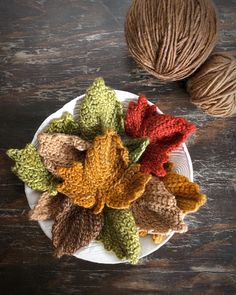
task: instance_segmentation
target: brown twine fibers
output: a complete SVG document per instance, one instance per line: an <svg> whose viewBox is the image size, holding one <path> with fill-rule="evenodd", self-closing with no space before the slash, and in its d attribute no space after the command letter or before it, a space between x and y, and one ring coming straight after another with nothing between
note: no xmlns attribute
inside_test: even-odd
<svg viewBox="0 0 236 295"><path fill-rule="evenodd" d="M187 90L191 97L192 102L199 107L205 112L210 115L217 117L225 117L230 116L236 113L236 61L235 57L229 54L224 53L219 53L211 56L193 76L188 80L187 85Z"/></svg>
<svg viewBox="0 0 236 295"><path fill-rule="evenodd" d="M138 64L150 73L160 79L167 80L180 80L190 75L205 61L212 51L217 41L218 33L218 22L214 5L211 0L133 0L127 15L125 25L125 31L127 43L131 54Z"/></svg>

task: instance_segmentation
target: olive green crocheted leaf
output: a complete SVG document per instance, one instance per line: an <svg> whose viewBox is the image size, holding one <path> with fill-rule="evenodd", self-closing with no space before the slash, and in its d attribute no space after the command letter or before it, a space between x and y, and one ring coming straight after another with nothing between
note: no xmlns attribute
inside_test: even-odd
<svg viewBox="0 0 236 295"><path fill-rule="evenodd" d="M98 238L104 245L105 249L109 251L114 251L116 255L119 259L127 259L130 263L134 264L138 262L141 249L140 245L139 236L132 213L129 209L113 209L107 208L104 212L104 225L100 234Z"/></svg>
<svg viewBox="0 0 236 295"><path fill-rule="evenodd" d="M126 137L122 139L122 140L124 144L127 148L129 151L129 160L131 163L135 163L138 162L138 161L146 149L150 142L149 138L132 138Z"/></svg>
<svg viewBox="0 0 236 295"><path fill-rule="evenodd" d="M124 130L124 120L123 107L121 103L117 100L115 91L112 89L106 86L104 80L101 78L97 78L93 83L87 90L84 98L81 104L77 114L78 120L79 125L80 135L83 139L92 140L96 136L104 133L106 129L110 128L114 129L118 133L122 133Z"/></svg>
<svg viewBox="0 0 236 295"><path fill-rule="evenodd" d="M47 127L43 129L43 132L46 133L62 133L72 135L78 135L79 133L79 127L78 123L74 121L73 115L68 112L64 112L61 117L51 120Z"/></svg>
<svg viewBox="0 0 236 295"><path fill-rule="evenodd" d="M15 165L12 169L13 173L15 173L22 181L26 183L26 185L35 190L44 191L48 191L52 195L57 195L56 185L57 183L54 177L48 172L44 166L40 156L35 148L32 144L28 144L24 149L10 149L6 152L8 156L15 161Z"/></svg>

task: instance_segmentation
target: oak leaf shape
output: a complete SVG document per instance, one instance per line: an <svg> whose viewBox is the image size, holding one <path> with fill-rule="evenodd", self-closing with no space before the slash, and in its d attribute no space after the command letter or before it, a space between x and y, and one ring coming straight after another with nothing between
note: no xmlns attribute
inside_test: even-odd
<svg viewBox="0 0 236 295"><path fill-rule="evenodd" d="M6 152L8 156L15 161L15 165L12 169L12 172L16 174L24 183L32 189L42 191L48 191L52 195L56 195L57 191L56 189L57 181L52 175L45 167L40 156L37 151L34 145L29 144L23 149L10 149Z"/></svg>
<svg viewBox="0 0 236 295"><path fill-rule="evenodd" d="M141 249L140 244L138 231L133 217L131 211L128 209L121 209L121 210L106 208L104 211L104 225L101 232L98 237L98 240L102 242L106 250L114 252L119 259L127 259L130 263L135 264L137 263L139 258Z"/></svg>
<svg viewBox="0 0 236 295"><path fill-rule="evenodd" d="M44 133L62 133L72 135L78 135L79 133L79 127L78 123L74 120L73 115L68 112L64 112L59 118L52 119L49 123L43 130Z"/></svg>
<svg viewBox="0 0 236 295"><path fill-rule="evenodd" d="M86 141L82 140L81 138L76 136L59 133L54 133L50 134L46 133L40 133L37 137L39 144L38 151L42 158L45 166L53 175L58 176L56 172L57 167L70 167L74 161L77 161L81 159L82 155L81 151L84 151L88 149L91 144Z"/></svg>
<svg viewBox="0 0 236 295"><path fill-rule="evenodd" d="M164 176L166 172L163 165L168 161L170 152L174 150L187 139L189 135L195 131L196 127L188 122L184 118L178 117L174 117L170 115L158 114L155 105L149 105L147 100L144 96L140 96L137 104L134 102L130 102L129 105L125 120L125 129L127 134L131 137L138 138L147 137L150 139L150 143L142 156L140 161L141 165L141 170L146 173L153 173L158 176Z"/></svg>
<svg viewBox="0 0 236 295"><path fill-rule="evenodd" d="M93 83L87 90L79 109L76 115L78 118L78 123L81 137L87 140L92 140L98 135L103 134L106 129L110 128L114 129L118 133L122 133L124 129L124 120L123 107L121 103L117 100L115 91L105 85L103 78L97 78Z"/></svg>
<svg viewBox="0 0 236 295"><path fill-rule="evenodd" d="M64 203L63 210L59 212L55 219L52 229L52 241L55 248L55 254L58 258L66 254L71 255L73 254L82 247L87 246L92 240L96 239L100 232L102 228L103 224L103 215L99 214L95 215L92 210L80 207L72 203L72 201L67 197Z"/></svg>
<svg viewBox="0 0 236 295"><path fill-rule="evenodd" d="M112 129L108 129L104 135L97 136L88 150L86 154L85 163L75 162L71 168L58 168L57 172L64 181L63 183L57 186L58 191L68 196L76 204L83 207L88 208L94 207L94 213L100 213L106 204L108 207L121 209L128 208L131 203L142 195L145 189L145 186L151 178L151 176L140 172L140 165L136 164L129 166L128 151L123 145L119 136Z"/></svg>
<svg viewBox="0 0 236 295"><path fill-rule="evenodd" d="M203 205L204 205L207 199L205 195L201 193L199 185L193 182L192 182L186 177L182 175L172 172L168 172L162 179L163 182L167 190L175 196L177 202L177 206L186 214L190 213L191 212L195 212Z"/></svg>
<svg viewBox="0 0 236 295"><path fill-rule="evenodd" d="M146 189L142 197L137 200L132 204L131 208L136 224L141 231L146 231L153 234L168 234L171 232L185 232L187 229L187 225L183 222L184 215L182 211L177 207L175 196L168 192L163 183L157 177L153 177L149 183L147 184Z"/></svg>

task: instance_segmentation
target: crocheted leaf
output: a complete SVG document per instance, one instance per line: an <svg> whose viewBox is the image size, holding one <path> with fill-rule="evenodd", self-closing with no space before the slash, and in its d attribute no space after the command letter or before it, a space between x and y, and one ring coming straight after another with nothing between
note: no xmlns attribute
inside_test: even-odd
<svg viewBox="0 0 236 295"><path fill-rule="evenodd" d="M98 238L104 245L105 249L109 251L114 251L116 255L119 259L125 259L134 264L138 262L139 257L141 249L140 244L139 238L138 231L136 227L134 219L130 210L126 209L122 210L110 209L106 209L104 213L104 225L100 234Z"/></svg>
<svg viewBox="0 0 236 295"><path fill-rule="evenodd" d="M62 211L64 202L66 197L60 194L56 196L51 196L48 192L44 192L39 199L37 203L34 208L30 211L29 216L31 220L35 220L39 221L40 220L44 220L55 219L58 213Z"/></svg>
<svg viewBox="0 0 236 295"><path fill-rule="evenodd" d="M100 136L97 136L86 154L85 165L77 161L71 168L58 168L57 172L64 181L63 183L58 185L57 190L71 198L75 204L87 208L95 206L94 211L96 213L100 213L105 205L112 208L128 208L131 202L132 202L141 196L145 189L146 184L150 180L151 176L140 172L140 165L135 164L129 167L128 153L127 149L122 144L120 137L112 130L107 130L105 134Z"/></svg>
<svg viewBox="0 0 236 295"><path fill-rule="evenodd" d="M77 161L81 159L82 155L79 151L83 151L87 150L90 145L91 144L76 136L62 134L60 133L54 133L50 134L44 133L40 133L37 138L39 143L38 151L42 158L45 166L53 175L57 176L56 169L58 167L70 167L74 161Z"/></svg>
<svg viewBox="0 0 236 295"><path fill-rule="evenodd" d="M205 195L200 192L200 188L197 183L191 182L190 182L188 178L182 175L177 174L177 173L170 172L166 174L166 176L161 180L165 183L164 184L168 191L174 195L177 201L177 204L180 209L186 214L190 213L191 212L195 212L203 205L204 205L207 199Z"/></svg>
<svg viewBox="0 0 236 295"><path fill-rule="evenodd" d="M78 135L79 133L79 127L78 123L74 121L73 115L68 112L64 112L60 118L55 119L51 120L47 127L43 129L43 132L46 133L61 133L73 135Z"/></svg>
<svg viewBox="0 0 236 295"><path fill-rule="evenodd" d="M123 132L124 126L124 122L123 107L121 103L117 100L115 91L112 89L106 86L104 80L101 78L97 78L90 87L89 87L78 111L78 120L81 137L88 140L92 140L98 135L103 133L106 129L111 128L118 132L118 133Z"/></svg>
<svg viewBox="0 0 236 295"><path fill-rule="evenodd" d="M86 209L73 204L70 199L66 198L63 209L56 217L55 222L52 228L52 238L53 244L56 248L55 253L57 257L61 257L61 256L66 254L70 255L74 253L82 247L87 246L92 240L96 239L102 228L103 224L103 215L99 214L95 215L90 209Z"/></svg>
<svg viewBox="0 0 236 295"><path fill-rule="evenodd" d="M169 153L174 150L183 142L187 139L189 135L195 131L195 125L189 123L183 118L160 114L156 113L156 105L149 106L147 99L143 96L138 98L138 103L130 102L127 113L126 112L125 127L126 133L130 136L136 138L148 137L150 140L150 145L149 145L141 158L141 170L146 173L153 173L159 176L164 176L166 172L163 166L169 159Z"/></svg>
<svg viewBox="0 0 236 295"><path fill-rule="evenodd" d="M35 148L32 144L28 144L24 149L10 149L6 152L8 156L15 161L15 165L12 169L13 173L15 173L22 181L26 183L26 185L35 190L44 191L48 191L52 195L57 195L56 184L57 184L55 179L47 170L44 166L40 156Z"/></svg>
<svg viewBox="0 0 236 295"><path fill-rule="evenodd" d="M127 138L129 137L122 139L124 144L127 148L129 152L129 159L131 163L135 163L138 162L138 161L146 149L150 142L148 138Z"/></svg>
<svg viewBox="0 0 236 295"><path fill-rule="evenodd" d="M146 187L145 191L141 198L137 200L132 204L131 208L136 224L140 230L144 231L148 231L149 233L166 234L173 232L183 232L187 230L187 227L183 220L184 216L180 209L177 206L175 197L167 191L163 183L157 177L153 177Z"/></svg>

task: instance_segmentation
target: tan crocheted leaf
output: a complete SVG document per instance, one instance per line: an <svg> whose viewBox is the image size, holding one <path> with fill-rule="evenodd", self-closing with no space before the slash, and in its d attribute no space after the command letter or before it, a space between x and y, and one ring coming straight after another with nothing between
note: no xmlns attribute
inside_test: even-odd
<svg viewBox="0 0 236 295"><path fill-rule="evenodd" d="M169 172L162 179L163 182L168 191L174 195L177 201L177 206L186 214L197 211L206 201L206 196L200 192L200 188L197 183L191 182L190 182L188 178L182 175L176 174L178 173Z"/></svg>
<svg viewBox="0 0 236 295"><path fill-rule="evenodd" d="M140 230L144 230L150 233L163 234L173 232L183 232L187 230L187 226L183 220L184 216L180 209L177 206L176 201L174 195L170 194L166 189L163 183L157 177L153 177L151 181L148 184L144 193L141 198L134 202L131 207L135 220L136 224Z"/></svg>
<svg viewBox="0 0 236 295"><path fill-rule="evenodd" d="M37 138L39 143L38 151L41 156L43 160L44 164L49 171L57 177L56 168L59 167L70 167L74 161L80 160L82 155L81 151L84 151L88 149L91 144L76 136L68 135L60 133L54 133L50 134L46 133L40 133Z"/></svg>
<svg viewBox="0 0 236 295"><path fill-rule="evenodd" d="M58 174L64 179L63 183L58 185L57 190L71 198L75 204L87 208L95 206L94 211L96 213L100 213L105 205L112 208L128 208L131 203L142 195L145 189L146 184L150 180L151 176L140 172L140 166L136 164L129 167L128 151L123 145L119 136L112 130L108 130L104 135L98 136L96 138L87 152L84 165L77 161L71 168L61 168L57 169Z"/></svg>
<svg viewBox="0 0 236 295"><path fill-rule="evenodd" d="M66 198L63 195L59 194L56 196L51 196L48 192L44 192L41 196L34 208L29 212L29 217L31 220L35 220L39 221L40 220L44 220L55 219L58 213L62 211L64 202Z"/></svg>
<svg viewBox="0 0 236 295"><path fill-rule="evenodd" d="M103 215L99 214L95 215L92 210L83 208L73 204L69 198L66 198L63 209L56 217L55 222L52 228L52 238L53 244L55 248L55 253L58 258L65 254L69 255L73 254L82 247L87 246L92 240L96 239L102 228L103 224Z"/></svg>

